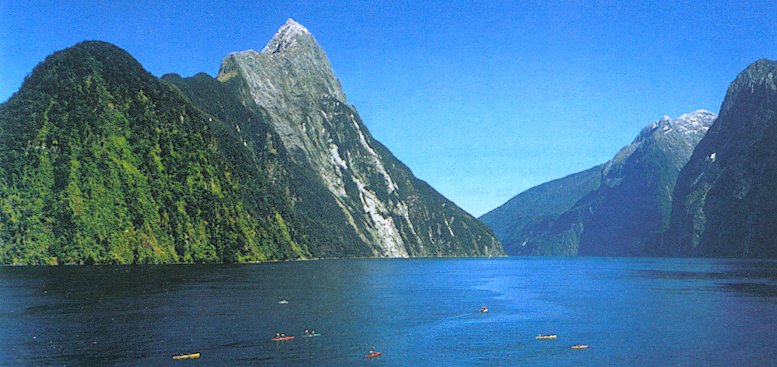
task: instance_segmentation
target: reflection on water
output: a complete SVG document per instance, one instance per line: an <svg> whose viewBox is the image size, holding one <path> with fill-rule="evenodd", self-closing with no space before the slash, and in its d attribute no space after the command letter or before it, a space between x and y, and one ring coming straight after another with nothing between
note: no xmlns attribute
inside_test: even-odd
<svg viewBox="0 0 777 367"><path fill-rule="evenodd" d="M365 365L478 366L544 364L565 366L638 365L768 365L777 358L777 265L774 261L598 258L510 258L506 259L336 260L252 265L105 266L81 267L0 267L0 351L0 365L170 365L173 354L201 352L202 358L175 364L198 365L305 365L358 366ZM271 342L276 331L299 336L292 342ZM372 346L384 353L379 359L366 361L363 356ZM558 334L557 340L537 341L533 336L551 333ZM305 329L315 329L321 337L300 338ZM574 344L591 344L589 350L573 351L567 347ZM477 311L485 304L490 310L486 315Z"/></svg>

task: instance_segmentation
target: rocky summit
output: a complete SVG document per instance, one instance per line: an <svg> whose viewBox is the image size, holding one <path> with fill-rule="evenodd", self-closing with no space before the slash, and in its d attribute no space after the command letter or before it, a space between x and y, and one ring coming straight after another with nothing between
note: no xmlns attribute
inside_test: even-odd
<svg viewBox="0 0 777 367"><path fill-rule="evenodd" d="M338 238L347 238L364 244L370 255L394 257L427 256L500 255L501 247L487 228L417 178L382 145L373 139L353 106L349 105L327 57L310 32L300 24L290 18L259 53L251 50L229 54L223 61L217 79L233 88L246 104L253 104L266 111L268 121L279 135L300 176L304 176L292 190L301 207L325 206L328 212L317 214L336 217Z"/></svg>
<svg viewBox="0 0 777 367"><path fill-rule="evenodd" d="M170 263L175 262L240 262L334 257L503 256L502 248L489 229L419 179L370 134L353 106L349 105L326 56L309 31L292 19L281 27L262 52L247 51L230 54L224 59L217 79L201 73L187 79L171 73L160 80L146 71L133 57L117 47L103 42L84 42L51 55L34 69L17 93L0 106L0 264Z"/></svg>

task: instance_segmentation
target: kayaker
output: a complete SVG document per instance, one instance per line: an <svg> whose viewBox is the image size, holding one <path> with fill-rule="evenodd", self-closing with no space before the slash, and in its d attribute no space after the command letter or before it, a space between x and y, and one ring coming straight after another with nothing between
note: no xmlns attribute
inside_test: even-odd
<svg viewBox="0 0 777 367"><path fill-rule="evenodd" d="M305 331L305 335L308 336L312 333L308 332L310 331L306 329Z"/></svg>

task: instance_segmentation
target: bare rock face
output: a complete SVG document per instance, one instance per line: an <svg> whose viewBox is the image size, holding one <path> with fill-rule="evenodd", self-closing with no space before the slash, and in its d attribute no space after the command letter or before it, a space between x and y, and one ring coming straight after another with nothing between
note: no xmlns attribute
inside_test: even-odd
<svg viewBox="0 0 777 367"><path fill-rule="evenodd" d="M187 79L171 73L158 80L125 51L104 42L83 42L50 56L35 68L18 93L0 105L0 264L93 264L196 262L245 262L333 257L502 256L502 247L483 225L421 181L370 135L353 107L349 106L326 56L305 27L289 19L262 52L246 51L227 56L217 79L201 73Z"/></svg>
<svg viewBox="0 0 777 367"><path fill-rule="evenodd" d="M230 54L223 61L217 79L237 90L246 105L254 105L266 111L269 122L278 134L298 173L297 187L293 189L300 204L308 211L322 211L322 205L330 209L310 215L334 216L343 234L334 237L352 239L367 247L373 256L401 257L418 256L490 256L503 254L501 247L486 227L418 179L382 145L373 139L355 109L349 105L339 82L336 78L326 55L309 31L290 18L278 31L261 52L250 50Z"/></svg>
<svg viewBox="0 0 777 367"><path fill-rule="evenodd" d="M671 224L660 254L672 256L743 257L777 257L777 143L777 62L763 59L752 64L739 74L731 84L721 108L719 117L699 144L678 179L672 211Z"/></svg>
<svg viewBox="0 0 777 367"><path fill-rule="evenodd" d="M315 149L316 132L306 130L314 125L306 120L313 118L319 121L325 116L308 116L320 114L320 109L311 105L311 101L317 102L327 98L345 103L346 99L339 82L336 78L326 55L306 28L290 18L278 31L261 53L251 50L229 54L223 61L217 79L225 83L236 77L245 82L244 91L251 100L278 118L274 124L287 146L293 153L310 158L309 152Z"/></svg>

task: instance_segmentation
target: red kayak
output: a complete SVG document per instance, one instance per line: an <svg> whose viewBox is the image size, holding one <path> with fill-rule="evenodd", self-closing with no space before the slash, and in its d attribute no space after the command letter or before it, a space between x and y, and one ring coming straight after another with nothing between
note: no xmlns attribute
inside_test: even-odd
<svg viewBox="0 0 777 367"><path fill-rule="evenodd" d="M382 353L380 352L372 352L365 355L365 358L373 358L380 357Z"/></svg>
<svg viewBox="0 0 777 367"><path fill-rule="evenodd" d="M294 340L295 336L285 336L283 337L278 337L272 338L272 341L290 341Z"/></svg>

